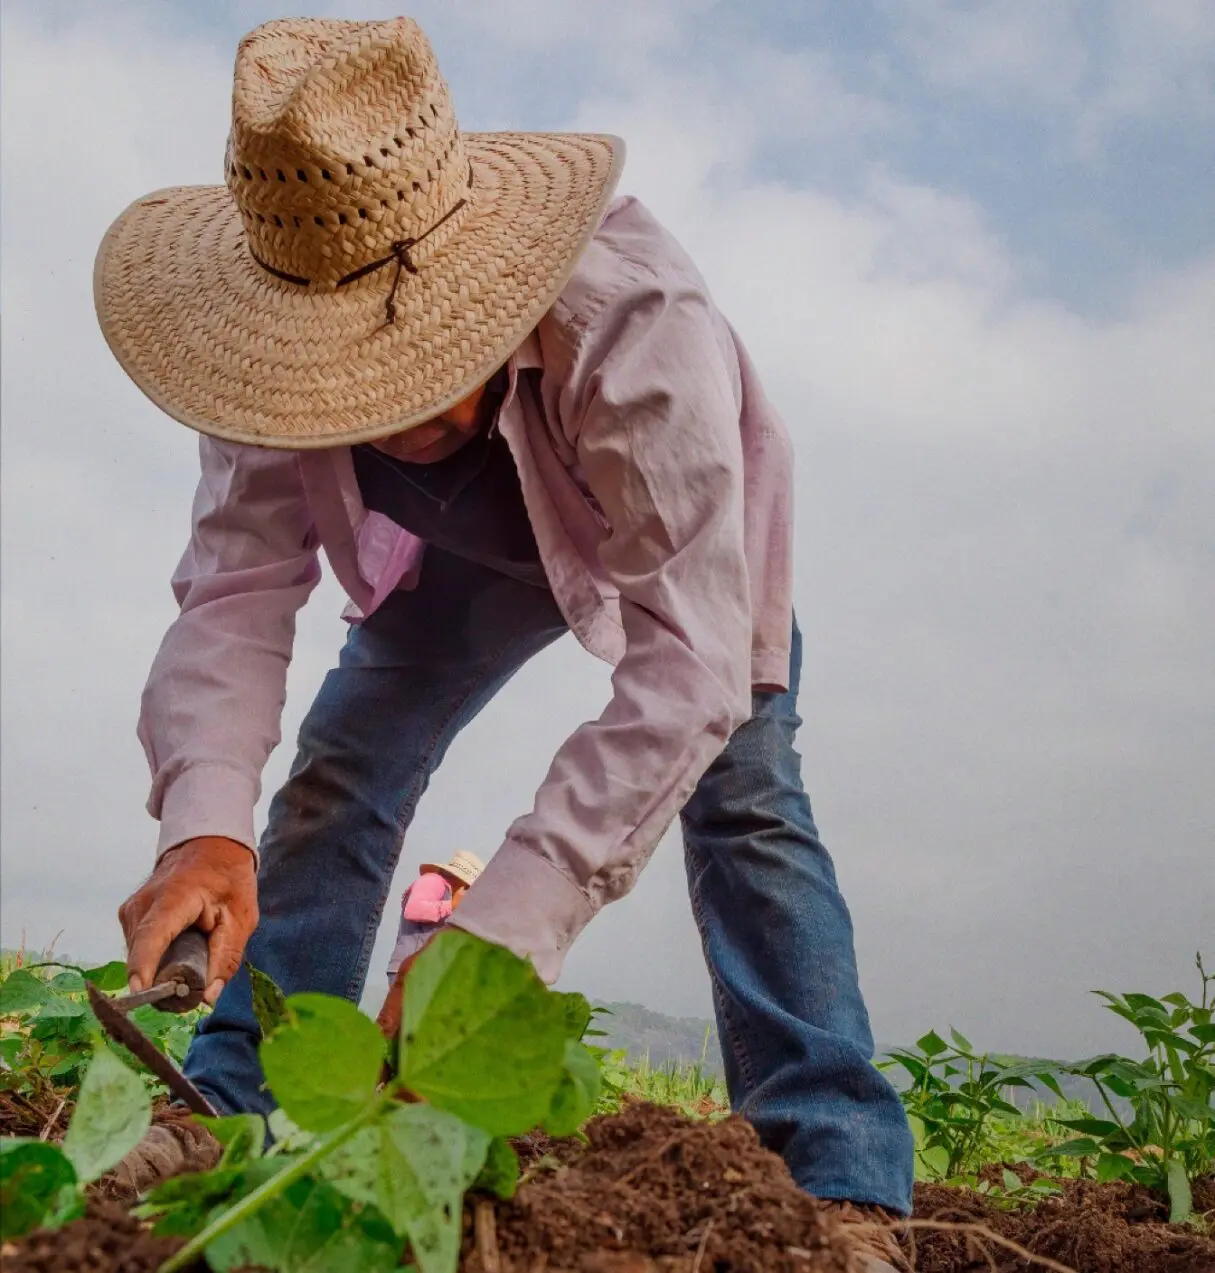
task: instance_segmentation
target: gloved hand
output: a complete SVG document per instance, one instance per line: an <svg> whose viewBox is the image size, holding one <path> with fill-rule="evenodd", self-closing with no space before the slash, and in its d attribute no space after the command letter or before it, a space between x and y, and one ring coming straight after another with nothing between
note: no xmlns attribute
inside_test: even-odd
<svg viewBox="0 0 1215 1273"><path fill-rule="evenodd" d="M209 935L206 1003L213 1005L225 983L238 970L244 949L258 921L256 874L253 855L244 844L222 837L200 837L183 843L163 855L148 880L119 907L119 917L128 946L127 964L131 991L137 991L153 985L159 963L172 940L193 925Z"/></svg>

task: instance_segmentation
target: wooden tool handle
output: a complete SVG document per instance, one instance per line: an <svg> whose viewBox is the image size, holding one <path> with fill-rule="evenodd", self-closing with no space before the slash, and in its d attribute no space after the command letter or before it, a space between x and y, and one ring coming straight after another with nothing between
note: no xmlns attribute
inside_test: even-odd
<svg viewBox="0 0 1215 1273"><path fill-rule="evenodd" d="M176 981L189 987L189 994L164 1000L158 1006L161 1010L180 1013L192 1009L200 1003L207 984L208 936L198 928L190 928L182 933L171 943L162 960L156 976L157 982Z"/></svg>

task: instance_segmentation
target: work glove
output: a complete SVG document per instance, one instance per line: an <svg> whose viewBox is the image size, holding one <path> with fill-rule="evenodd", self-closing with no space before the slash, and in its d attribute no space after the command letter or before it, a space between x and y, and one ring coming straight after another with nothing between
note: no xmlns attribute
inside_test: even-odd
<svg viewBox="0 0 1215 1273"><path fill-rule="evenodd" d="M153 985L160 962L171 941L193 925L208 935L207 1003L213 1006L226 981L238 971L245 947L258 922L256 873L253 853L243 844L223 837L211 836L188 840L163 855L148 880L120 906L118 914L128 947L127 966L131 991L139 991Z"/></svg>

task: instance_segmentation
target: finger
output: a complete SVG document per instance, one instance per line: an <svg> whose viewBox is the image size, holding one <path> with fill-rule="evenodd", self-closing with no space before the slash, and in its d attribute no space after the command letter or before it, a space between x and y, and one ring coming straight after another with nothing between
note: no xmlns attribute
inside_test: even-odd
<svg viewBox="0 0 1215 1273"><path fill-rule="evenodd" d="M139 981L141 987L153 985L162 959L171 942L198 919L202 908L202 900L196 891L190 890L176 895L163 893L149 909L132 933L128 951L127 967L129 975Z"/></svg>
<svg viewBox="0 0 1215 1273"><path fill-rule="evenodd" d="M237 972L248 940L256 924L256 911L251 917L246 914L237 914L234 909L222 908L209 936L207 977L208 985L204 998L212 1004L225 983Z"/></svg>

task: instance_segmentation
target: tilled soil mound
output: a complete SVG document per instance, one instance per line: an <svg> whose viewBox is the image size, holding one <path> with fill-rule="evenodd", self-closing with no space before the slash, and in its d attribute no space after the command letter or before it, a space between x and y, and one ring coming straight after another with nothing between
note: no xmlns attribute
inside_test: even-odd
<svg viewBox="0 0 1215 1273"><path fill-rule="evenodd" d="M567 1144L558 1149L556 1157L569 1160L557 1170L540 1170L521 1190L513 1202L496 1206L494 1242L485 1241L485 1208L476 1234L466 1243L463 1270L472 1273L690 1273L847 1273L849 1240L819 1204L795 1186L781 1159L762 1148L751 1126L736 1118L717 1124L690 1121L671 1109L638 1104L587 1125L588 1147L570 1159Z"/></svg>
<svg viewBox="0 0 1215 1273"><path fill-rule="evenodd" d="M793 1184L779 1159L761 1148L750 1126L734 1118L718 1124L691 1122L672 1110L636 1104L587 1126L588 1145L535 1138L519 1143L521 1161L530 1174L512 1203L475 1202L467 1211L462 1273L847 1273L848 1229ZM1136 1186L1066 1181L1063 1195L1023 1212L1001 1212L972 1192L937 1186L917 1186L917 1220L972 1229L916 1228L907 1252L917 1273L1032 1273L1035 1264L973 1229L976 1225L1078 1273L1215 1273L1215 1241L1190 1228L1167 1225L1161 1205ZM55 1233L43 1232L3 1248L3 1273L152 1273L181 1240L155 1238L115 1201L96 1197L86 1218ZM1195 1192L1195 1208L1215 1221L1215 1182L1204 1182Z"/></svg>
<svg viewBox="0 0 1215 1273"><path fill-rule="evenodd" d="M916 1185L915 1220L970 1225L977 1223L1036 1255L1048 1257L1078 1273L1215 1273L1215 1241L1192 1228L1167 1224L1167 1207L1138 1186L1121 1182L1059 1181L1064 1193L1025 1211L1002 1211L972 1192L939 1185ZM953 1231L915 1229L913 1251L915 1273L1022 1273L1033 1268L1024 1258L979 1235ZM1195 1211L1209 1214L1209 1232L1215 1229L1215 1181L1203 1181L1195 1191Z"/></svg>

